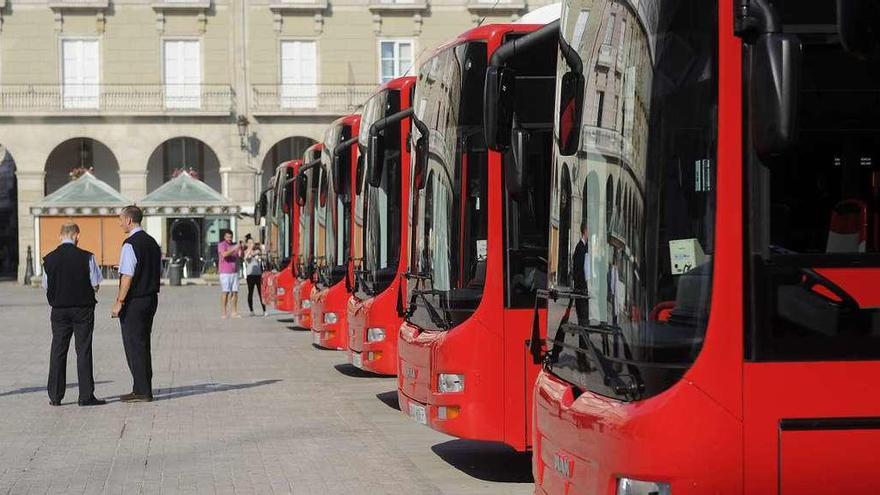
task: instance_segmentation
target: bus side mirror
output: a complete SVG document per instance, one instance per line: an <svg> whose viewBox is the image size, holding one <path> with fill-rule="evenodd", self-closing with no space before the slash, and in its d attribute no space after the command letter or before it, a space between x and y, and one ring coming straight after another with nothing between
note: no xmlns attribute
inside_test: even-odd
<svg viewBox="0 0 880 495"><path fill-rule="evenodd" d="M755 150L759 157L781 156L795 144L797 131L797 108L800 86L800 74L802 55L802 46L797 36L782 34L770 33L761 35L757 38L751 48L751 67L748 91L749 97L749 123Z"/></svg>
<svg viewBox="0 0 880 495"><path fill-rule="evenodd" d="M414 159L413 185L416 190L422 190L425 186L425 176L427 168L429 147L428 142L428 137L424 135L416 139Z"/></svg>
<svg viewBox="0 0 880 495"><path fill-rule="evenodd" d="M837 0L837 10L838 28L843 46L849 52L866 59L872 59L880 55L880 10L880 6L874 0Z"/></svg>
<svg viewBox="0 0 880 495"><path fill-rule="evenodd" d="M512 160L507 160L507 168L505 172L507 187L511 193L519 193L522 189L524 181L524 173L526 166L528 144L530 140L530 132L520 128L516 128L510 133Z"/></svg>
<svg viewBox="0 0 880 495"><path fill-rule="evenodd" d="M383 141L380 136L371 134L369 138L367 167L368 173L368 182L371 187L380 187L383 172L383 168L384 164L382 159L383 153Z"/></svg>
<svg viewBox="0 0 880 495"><path fill-rule="evenodd" d="M483 113L484 131L486 141L489 148L498 151L504 151L510 144L511 130L513 122L515 85L515 76L514 71L508 68L490 66L487 70L485 79Z"/></svg>
<svg viewBox="0 0 880 495"><path fill-rule="evenodd" d="M345 162L344 158L349 155L345 151L340 153L334 153L333 160L333 169L332 173L333 179L332 184L335 194L339 196L345 194L344 187L343 175L345 172Z"/></svg>
<svg viewBox="0 0 880 495"><path fill-rule="evenodd" d="M308 177L302 174L301 174L296 182L297 194L296 200L298 205L301 207L304 207L306 203L306 198L308 191Z"/></svg>
<svg viewBox="0 0 880 495"><path fill-rule="evenodd" d="M359 195L362 193L363 186L363 182L365 170L365 158L363 154L359 153L357 162L356 175L356 181L355 186L356 190L356 194Z"/></svg>
<svg viewBox="0 0 880 495"><path fill-rule="evenodd" d="M560 85L560 96L558 129L559 135L559 151L562 156L573 156L579 148L580 126L582 114L585 80L581 73L570 71L563 75Z"/></svg>

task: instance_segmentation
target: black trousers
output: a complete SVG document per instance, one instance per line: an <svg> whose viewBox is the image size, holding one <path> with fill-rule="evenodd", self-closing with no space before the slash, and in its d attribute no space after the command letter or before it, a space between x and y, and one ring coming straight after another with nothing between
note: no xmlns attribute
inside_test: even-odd
<svg viewBox="0 0 880 495"><path fill-rule="evenodd" d="M260 303L264 312L266 308L263 299L261 291L261 275L248 275L246 278L248 290L248 295L247 299L249 310L253 313L253 298L254 288L256 288Z"/></svg>
<svg viewBox="0 0 880 495"><path fill-rule="evenodd" d="M140 395L152 396L151 334L154 317L157 309L158 299L156 295L133 298L125 302L119 316L121 324L123 344L127 361L133 380L133 392Z"/></svg>
<svg viewBox="0 0 880 495"><path fill-rule="evenodd" d="M59 402L63 399L66 389L66 378L67 358L71 337L75 336L75 348L77 356L77 369L79 392L79 400L88 400L94 396L94 387L92 345L94 322L94 306L69 308L52 308L50 318L52 330L52 337L48 383L47 387L50 400Z"/></svg>

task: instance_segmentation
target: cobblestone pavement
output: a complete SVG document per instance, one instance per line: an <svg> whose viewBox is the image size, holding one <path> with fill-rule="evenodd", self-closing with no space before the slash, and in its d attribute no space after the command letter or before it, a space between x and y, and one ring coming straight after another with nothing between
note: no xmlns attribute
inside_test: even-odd
<svg viewBox="0 0 880 495"><path fill-rule="evenodd" d="M367 376L344 363L343 353L312 348L309 333L293 329L283 316L222 321L218 316L217 289L208 287L164 288L153 332L155 402L145 404L121 404L116 398L132 386L124 358L118 322L109 318L109 303L115 294L112 284L99 294L94 342L96 394L114 402L102 407L78 408L73 348L68 361L68 391L61 407L49 407L45 388L50 337L47 306L42 291L0 283L0 494L51 493L184 493L407 494L531 494L530 458L496 445L456 440L414 423L396 409L395 379Z"/></svg>

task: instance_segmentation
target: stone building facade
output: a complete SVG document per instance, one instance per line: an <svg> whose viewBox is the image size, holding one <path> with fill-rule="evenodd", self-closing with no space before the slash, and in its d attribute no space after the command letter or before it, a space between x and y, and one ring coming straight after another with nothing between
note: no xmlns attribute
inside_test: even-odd
<svg viewBox="0 0 880 495"><path fill-rule="evenodd" d="M4 236L2 275L24 278L27 246L36 245L31 206L66 182L76 169L92 169L95 176L116 188L123 196L138 201L182 170L190 170L247 213L279 162L301 155L306 146L320 139L325 126L339 116L354 111L379 82L407 73L421 54L480 22L507 22L550 1L537 0L387 0L0 0L0 155L0 198L11 204L0 208L2 228L17 224L17 245ZM243 231L253 222L241 221L238 228Z"/></svg>

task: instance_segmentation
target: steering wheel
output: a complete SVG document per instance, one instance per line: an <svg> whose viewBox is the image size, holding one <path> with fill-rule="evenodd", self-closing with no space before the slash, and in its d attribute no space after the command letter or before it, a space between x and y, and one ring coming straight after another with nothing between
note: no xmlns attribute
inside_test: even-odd
<svg viewBox="0 0 880 495"><path fill-rule="evenodd" d="M802 282L805 289L821 297L827 301L840 306L845 309L858 311L860 307L856 299L842 288L831 280L812 269L804 268L800 270L803 276ZM820 291L815 290L816 286L822 287L839 299L835 299Z"/></svg>

